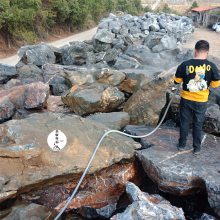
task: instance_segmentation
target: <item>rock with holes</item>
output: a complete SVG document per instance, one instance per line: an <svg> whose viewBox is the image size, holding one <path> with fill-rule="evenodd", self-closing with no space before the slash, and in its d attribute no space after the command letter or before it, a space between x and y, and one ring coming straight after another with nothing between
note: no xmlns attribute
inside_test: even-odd
<svg viewBox="0 0 220 220"><path fill-rule="evenodd" d="M108 128L101 124L75 115L55 113L43 113L39 114L32 114L27 118L19 120L12 120L0 125L0 202L14 197L19 193L23 201L34 201L45 206L60 209L63 205L68 197L70 192L75 188L79 178L84 170L97 142ZM68 209L77 209L83 206L89 206L96 209L99 209L111 204L115 204L121 195L125 190L125 185L128 180L134 180L137 176L137 167L133 160L134 152L139 145L131 139L117 134L112 134L106 137L93 162L85 179L82 184L76 197L72 202ZM67 139L67 144L62 150L56 151L53 149L53 145L48 146L47 141L48 135L53 131L58 129L58 141L63 141L60 130L64 133ZM51 144L55 143L55 135L51 140Z"/></svg>
<svg viewBox="0 0 220 220"><path fill-rule="evenodd" d="M179 135L179 131L175 129L166 128L162 128L147 138L143 138L141 142L151 147L137 152L137 156L148 176L158 185L159 189L167 193L181 196L193 194L201 190L207 190L208 200L210 205L218 216L220 216L220 187L219 164L218 166L220 155L220 138L208 134L204 134L203 137L201 152L199 155L194 155L191 148L192 144L192 138L190 134L187 144L188 148L182 152L177 151L176 146L178 142ZM134 126L135 135L140 135L147 134L154 129L151 127L142 127L139 131ZM132 133L132 127L129 127L130 133Z"/></svg>
<svg viewBox="0 0 220 220"><path fill-rule="evenodd" d="M125 126L129 124L130 120L130 117L128 113L126 112L113 112L109 113L99 113L92 115L88 116L87 118L106 125L108 127L112 129L120 130L125 127Z"/></svg>
<svg viewBox="0 0 220 220"><path fill-rule="evenodd" d="M106 85L102 84L91 84L93 85L76 86L72 87L66 94L62 96L62 100L66 105L70 106L73 111L74 112L79 115L85 115L97 112L110 112L116 109L124 102L125 98L123 93L118 90L118 88L114 87L110 87Z"/></svg>
<svg viewBox="0 0 220 220"><path fill-rule="evenodd" d="M16 67L7 65L1 64L0 65L0 84L4 84L8 82L11 79L16 78L18 77L18 73L17 73L15 68Z"/></svg>
<svg viewBox="0 0 220 220"><path fill-rule="evenodd" d="M158 195L150 195L147 193L143 193L135 184L128 182L126 185L126 191L132 203L132 204L128 206L126 210L122 213L116 215L111 218L111 220L132 220L134 219L143 220L147 219L152 220L168 220L172 219L185 220L184 214L182 209L173 206L167 201L165 199Z"/></svg>

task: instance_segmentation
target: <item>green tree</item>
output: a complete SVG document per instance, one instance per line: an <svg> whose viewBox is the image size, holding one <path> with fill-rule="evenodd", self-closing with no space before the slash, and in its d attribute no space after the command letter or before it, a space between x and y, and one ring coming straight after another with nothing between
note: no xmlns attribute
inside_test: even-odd
<svg viewBox="0 0 220 220"><path fill-rule="evenodd" d="M172 11L168 4L167 3L163 6L162 11L165 13L170 13Z"/></svg>
<svg viewBox="0 0 220 220"><path fill-rule="evenodd" d="M191 9L198 7L198 5L197 1L194 1L192 4Z"/></svg>

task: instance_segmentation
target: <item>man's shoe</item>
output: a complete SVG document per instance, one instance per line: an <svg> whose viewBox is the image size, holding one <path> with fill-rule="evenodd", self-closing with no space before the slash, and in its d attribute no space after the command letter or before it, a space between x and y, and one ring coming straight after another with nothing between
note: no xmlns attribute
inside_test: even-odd
<svg viewBox="0 0 220 220"><path fill-rule="evenodd" d="M185 145L184 147L179 145L177 145L177 149L180 151L184 151L185 149Z"/></svg>
<svg viewBox="0 0 220 220"><path fill-rule="evenodd" d="M201 149L199 148L194 148L193 153L195 155L199 155L201 153Z"/></svg>

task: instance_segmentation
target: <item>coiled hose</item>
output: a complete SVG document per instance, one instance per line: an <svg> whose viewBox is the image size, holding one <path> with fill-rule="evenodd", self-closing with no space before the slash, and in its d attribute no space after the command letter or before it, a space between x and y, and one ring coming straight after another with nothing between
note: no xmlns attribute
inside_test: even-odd
<svg viewBox="0 0 220 220"><path fill-rule="evenodd" d="M144 138L149 136L155 133L159 128L163 122L165 118L171 104L174 98L177 94L180 87L180 83L177 88L176 86L176 90L169 102L164 113L164 114L159 123L150 133L144 135L138 136L132 135L116 130L110 130L104 133L103 135L100 139L96 147L93 152L92 156L91 156L83 173L76 187L71 195L67 200L66 204L64 206L60 211L56 217L55 216L54 220L58 220L67 208L70 203L73 199L77 192L92 162L96 154L96 153L105 137L110 134L113 133L117 133L128 137L135 138Z"/></svg>

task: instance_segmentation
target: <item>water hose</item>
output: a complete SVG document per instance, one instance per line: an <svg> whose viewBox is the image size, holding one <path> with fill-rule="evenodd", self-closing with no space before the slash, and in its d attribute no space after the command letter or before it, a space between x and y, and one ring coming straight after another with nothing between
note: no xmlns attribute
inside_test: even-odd
<svg viewBox="0 0 220 220"><path fill-rule="evenodd" d="M132 135L116 130L112 130L106 131L100 139L96 147L93 152L92 156L91 156L83 173L78 183L70 197L68 198L66 203L63 208L62 208L58 214L54 219L54 220L58 220L67 208L70 203L73 199L77 192L92 162L96 154L96 153L105 137L110 134L113 133L117 133L128 137L135 138L144 138L149 136L156 132L159 128L163 122L165 118L171 104L174 98L177 95L180 85L179 83L178 86L175 88L176 90L169 102L163 115L163 116L158 124L150 133L143 135L138 136Z"/></svg>

